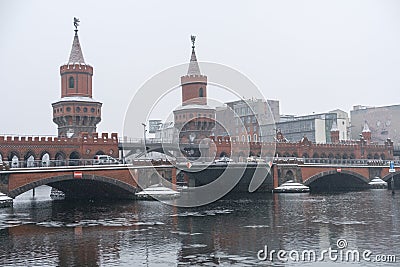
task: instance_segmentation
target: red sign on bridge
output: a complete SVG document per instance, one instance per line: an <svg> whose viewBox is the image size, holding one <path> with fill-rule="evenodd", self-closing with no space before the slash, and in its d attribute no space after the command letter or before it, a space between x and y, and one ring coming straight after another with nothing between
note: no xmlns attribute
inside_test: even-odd
<svg viewBox="0 0 400 267"><path fill-rule="evenodd" d="M78 171L80 172L76 171L74 173L74 178L80 179L81 177L82 179L82 172Z"/></svg>

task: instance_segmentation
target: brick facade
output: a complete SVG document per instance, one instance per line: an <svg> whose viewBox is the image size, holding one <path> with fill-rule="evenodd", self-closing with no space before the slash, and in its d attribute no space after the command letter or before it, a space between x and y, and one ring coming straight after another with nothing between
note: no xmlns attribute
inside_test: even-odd
<svg viewBox="0 0 400 267"><path fill-rule="evenodd" d="M308 158L320 158L343 159L370 159L389 160L393 159L393 143L389 139L382 145L369 143L362 139L355 141L345 143L327 144L318 144L310 142L307 138L303 138L300 142L278 142L274 143L246 142L239 142L235 140L230 140L229 136L219 136L217 137L211 136L211 138L216 147L216 156L217 158L223 155L229 156L234 155L241 157L248 157L249 155L260 156L264 157L268 156Z"/></svg>
<svg viewBox="0 0 400 267"><path fill-rule="evenodd" d="M119 154L118 145L118 137L117 133L112 133L110 137L108 133L104 133L100 136L96 133L89 134L87 133L82 133L80 137L72 138L42 137L20 137L0 136L0 154L4 162L5 161L12 161L13 156L17 156L20 161L25 161L32 155L35 160L41 160L46 153L49 154L50 160L61 160L70 159L72 155L77 156L82 159L92 159L97 154L106 154L118 158Z"/></svg>

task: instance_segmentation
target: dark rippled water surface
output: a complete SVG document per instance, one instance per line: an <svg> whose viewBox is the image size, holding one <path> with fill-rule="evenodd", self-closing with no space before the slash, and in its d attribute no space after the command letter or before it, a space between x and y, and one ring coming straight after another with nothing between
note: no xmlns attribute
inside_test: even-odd
<svg viewBox="0 0 400 267"><path fill-rule="evenodd" d="M13 208L0 208L0 266L179 266L183 265L204 266L251 266L255 265L276 266L344 266L348 265L371 266L398 266L400 259L400 192L392 196L389 190L376 190L331 194L288 194L274 195L263 193L228 197L206 206L195 208L178 208L154 201L106 202L84 202L50 201L48 187L36 188L36 197L32 200L32 192L22 195L15 200ZM351 262L325 259L321 261L303 262L290 260L283 262L276 258L260 261L257 256L258 252L267 246L269 250L301 251L308 250L320 251L327 248L337 249L337 239L345 239L348 249L362 251L371 250L373 254L370 258L379 254L396 256L397 263Z"/></svg>

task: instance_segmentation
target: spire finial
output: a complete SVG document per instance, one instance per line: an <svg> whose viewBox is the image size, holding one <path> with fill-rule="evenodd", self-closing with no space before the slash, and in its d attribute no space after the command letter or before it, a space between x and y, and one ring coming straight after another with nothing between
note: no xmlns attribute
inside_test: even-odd
<svg viewBox="0 0 400 267"><path fill-rule="evenodd" d="M77 33L79 24L80 22L79 18L74 17L74 21L75 33Z"/></svg>
<svg viewBox="0 0 400 267"><path fill-rule="evenodd" d="M196 36L192 35L191 36L192 47L194 50L195 46L195 42Z"/></svg>

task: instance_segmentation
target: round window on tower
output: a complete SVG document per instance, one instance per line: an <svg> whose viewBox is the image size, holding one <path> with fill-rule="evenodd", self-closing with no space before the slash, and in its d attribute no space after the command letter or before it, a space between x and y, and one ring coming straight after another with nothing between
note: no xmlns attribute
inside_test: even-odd
<svg viewBox="0 0 400 267"><path fill-rule="evenodd" d="M91 112L94 113L95 113L95 108L91 108Z"/></svg>
<svg viewBox="0 0 400 267"><path fill-rule="evenodd" d="M69 108L68 106L66 109L67 112L70 112L71 110L70 106Z"/></svg>
<svg viewBox="0 0 400 267"><path fill-rule="evenodd" d="M87 107L84 107L83 109L83 113L84 111L85 113L88 111Z"/></svg>
<svg viewBox="0 0 400 267"><path fill-rule="evenodd" d="M81 108L80 107L76 107L76 112L80 112L81 110Z"/></svg>

